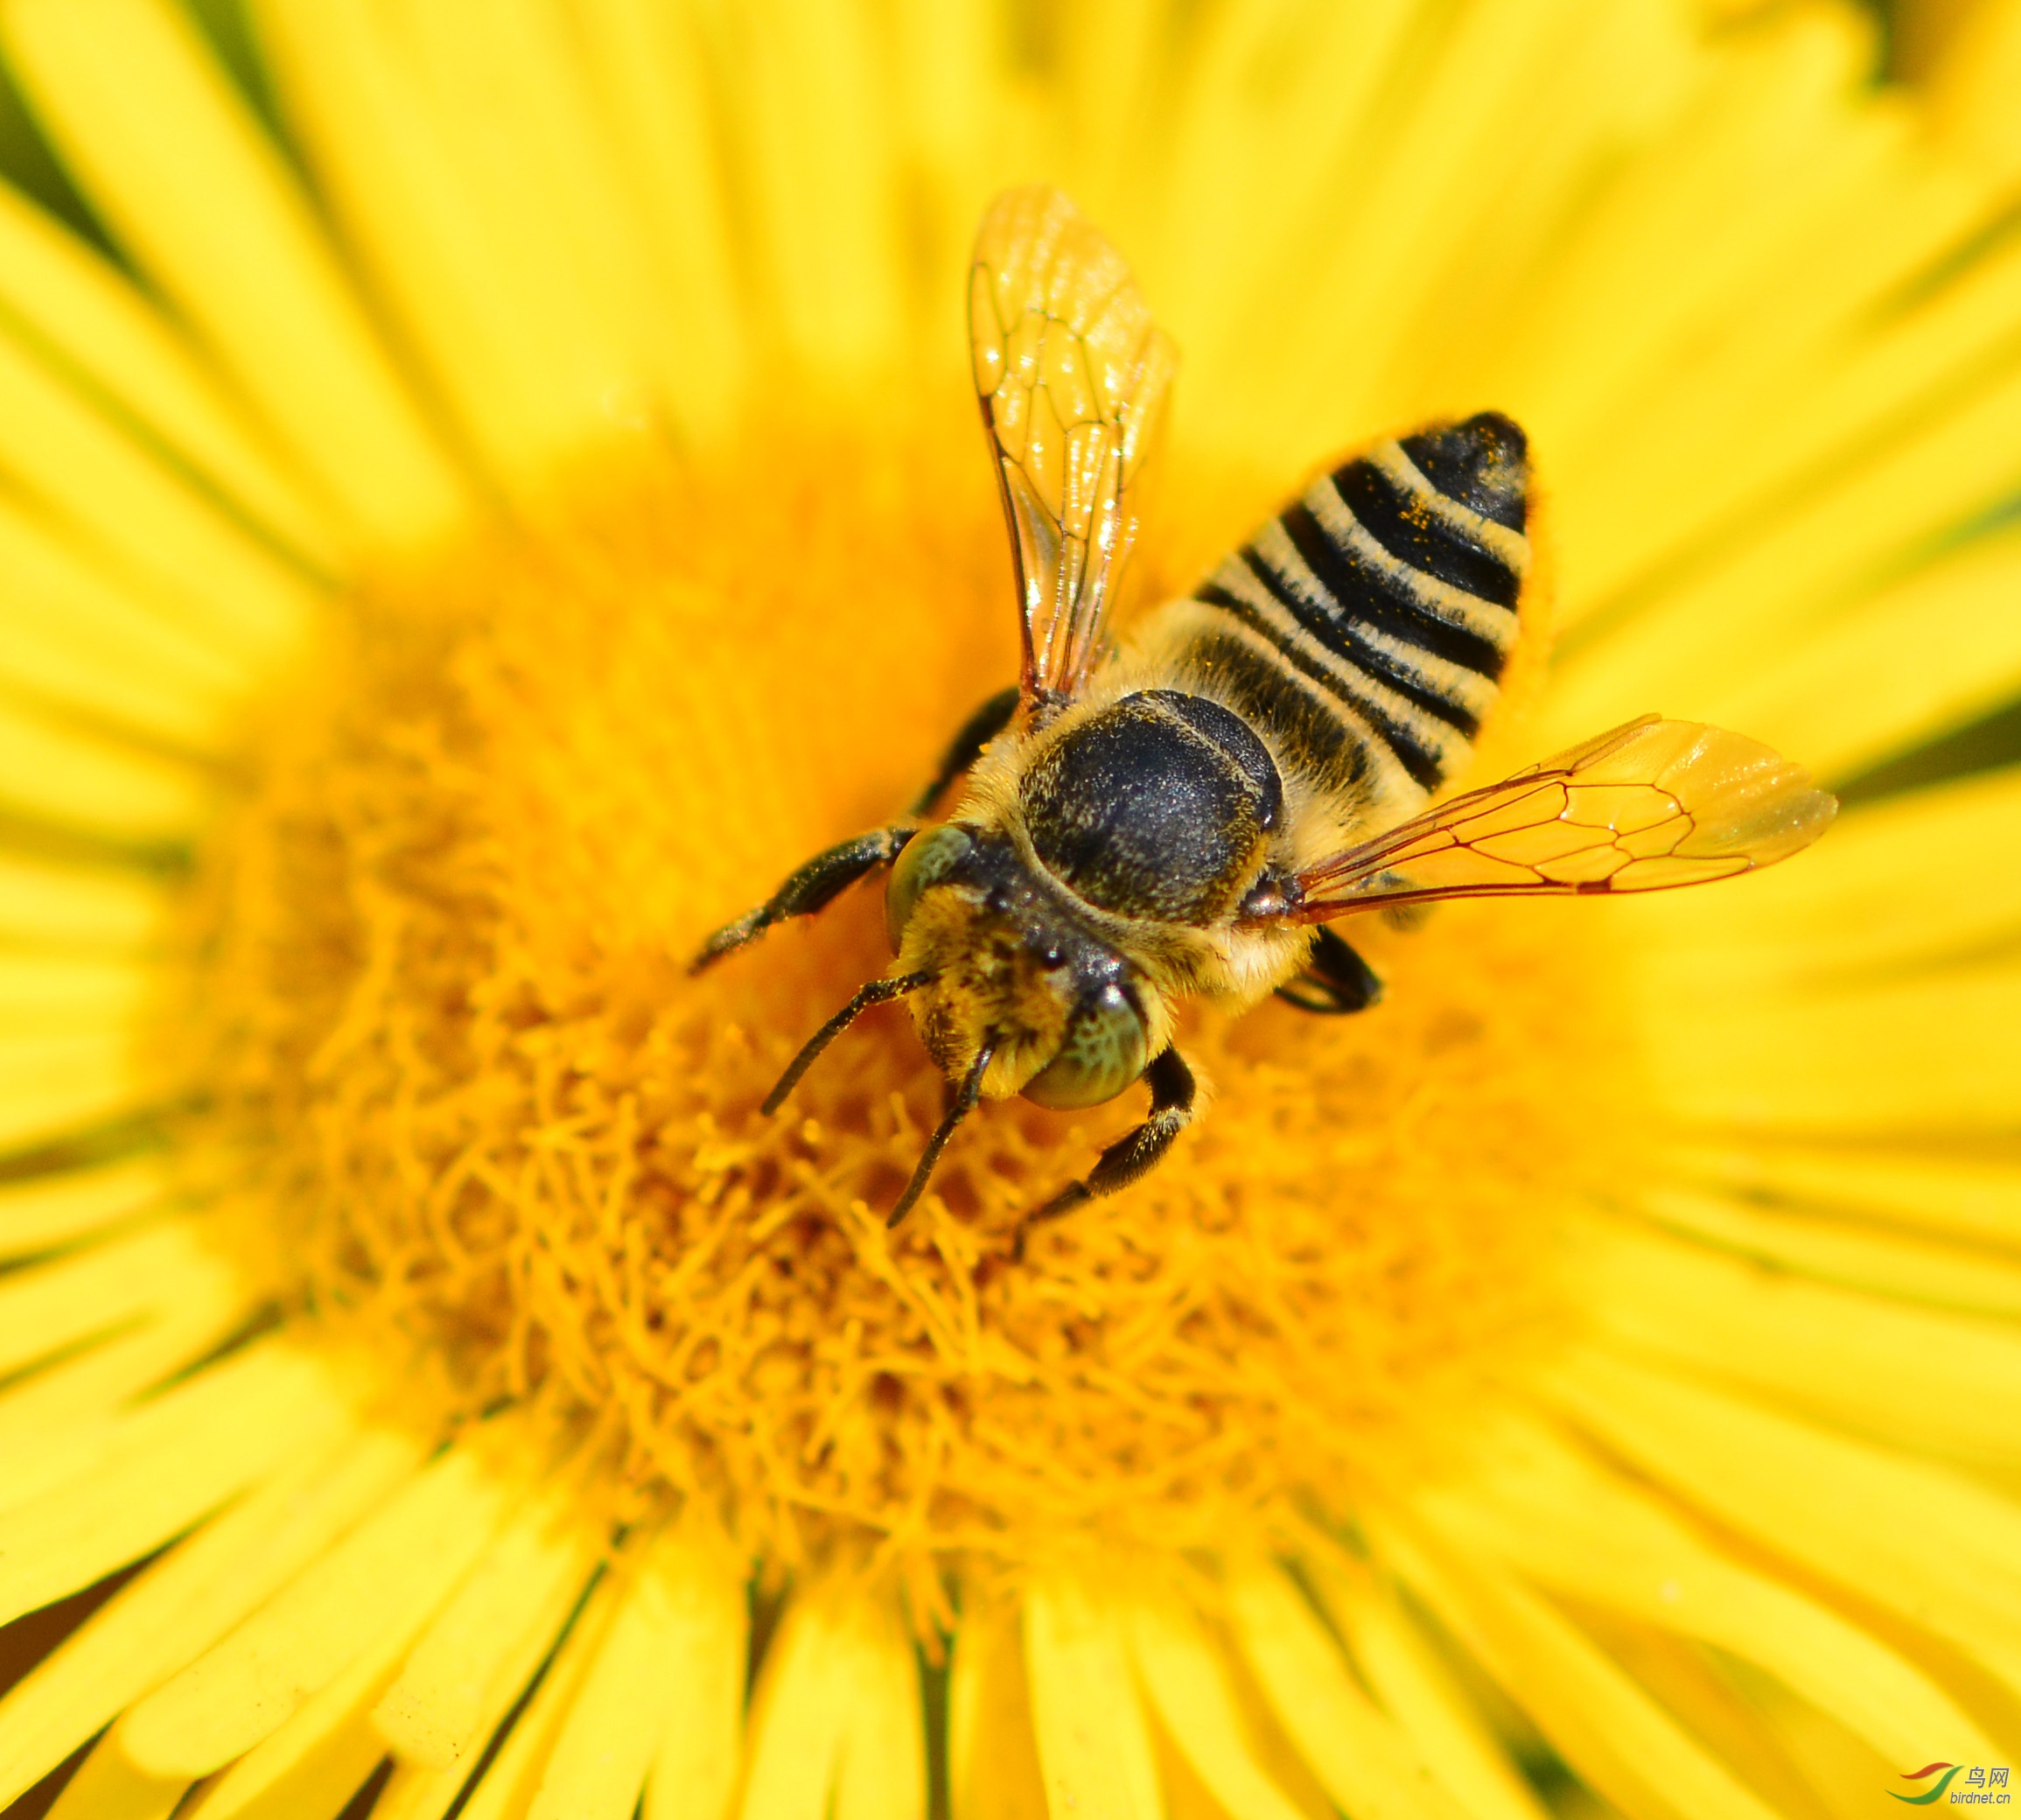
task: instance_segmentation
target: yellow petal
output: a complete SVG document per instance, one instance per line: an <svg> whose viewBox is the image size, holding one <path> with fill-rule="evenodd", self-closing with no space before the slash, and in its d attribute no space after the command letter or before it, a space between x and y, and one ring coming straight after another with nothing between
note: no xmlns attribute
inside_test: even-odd
<svg viewBox="0 0 2021 1820"><path fill-rule="evenodd" d="M460 482L409 397L282 159L180 14L153 0L11 0L3 18L11 59L75 172L121 237L178 301L294 455L360 532L396 544L431 538L459 523L468 509Z"/></svg>
<svg viewBox="0 0 2021 1820"><path fill-rule="evenodd" d="M911 1679L913 1712L917 1713L917 1679L894 1616L863 1588L840 1578L794 1598L769 1653L753 1714L741 1815L744 1820L822 1820L847 1797L852 1816L870 1813L879 1798L895 1816L924 1814L924 1745L916 1749L914 1772L892 1784L873 1786L880 1773L891 1771L891 1715L894 1688ZM853 1774L844 1766L852 1752L860 1759Z"/></svg>
<svg viewBox="0 0 2021 1820"><path fill-rule="evenodd" d="M310 1450L143 1571L0 1701L0 1802L12 1798L118 1713L130 1701L185 1666L327 1548L336 1537L416 1470L419 1449L409 1438L383 1431L368 1431L332 1449ZM131 1769L116 1748L108 1754ZM178 1793L188 1779L172 1778Z"/></svg>
<svg viewBox="0 0 2021 1820"><path fill-rule="evenodd" d="M1445 1797L1407 1741L1353 1680L1339 1648L1279 1570L1252 1564L1231 1573L1228 1584L1230 1612L1239 1642L1276 1716L1326 1791L1344 1810L1369 1820L1401 1820L1424 1813Z"/></svg>
<svg viewBox="0 0 2021 1820"><path fill-rule="evenodd" d="M1774 868L1715 892L1653 895L1623 906L1618 927L1657 990L1689 991L1698 980L1726 980L1740 989L1780 983L1825 984L1992 956L2011 934L2013 903L2021 893L2021 771L2009 767L1843 812L1801 865ZM1973 888L1962 890L1940 857L1969 855Z"/></svg>
<svg viewBox="0 0 2021 1820"><path fill-rule="evenodd" d="M1052 1820L1154 1820L1164 1810L1151 1744L1117 1614L1101 1600L1086 1578L1056 1572L1039 1579L1026 1590L1024 1627L1025 1663L1037 1744Z"/></svg>
<svg viewBox="0 0 2021 1820"><path fill-rule="evenodd" d="M266 1606L169 1683L129 1710L118 1726L121 1747L136 1765L157 1774L206 1774L241 1754L283 1726L309 1699L394 1632L409 1638L456 1584L488 1538L500 1513L505 1490L465 1445L449 1450Z"/></svg>
<svg viewBox="0 0 2021 1820"><path fill-rule="evenodd" d="M837 1756L832 1820L927 1820L927 1744L922 1721L921 1691L914 1650L890 1614L882 1614L880 1622L864 1628L849 1665L852 1696Z"/></svg>
<svg viewBox="0 0 2021 1820"><path fill-rule="evenodd" d="M0 949L0 1035L10 1036L52 1032L67 1033L131 1026L138 1012L162 986L161 970L145 962L111 956L33 955Z"/></svg>
<svg viewBox="0 0 2021 1820"><path fill-rule="evenodd" d="M334 559L334 528L277 452L269 447L161 314L125 276L52 217L5 186L0 188L0 293L37 338L188 461L255 519L297 551L324 567Z"/></svg>
<svg viewBox="0 0 2021 1820"><path fill-rule="evenodd" d="M276 557L41 360L10 337L0 333L0 459L29 494L68 524L87 551L102 551L131 578L134 589L188 635L213 640L230 660L274 662L297 641L320 601L320 590Z"/></svg>
<svg viewBox="0 0 2021 1820"><path fill-rule="evenodd" d="M617 1601L617 1586L605 1576L591 1590L567 1634L545 1667L538 1684L519 1713L462 1814L469 1820L520 1820L533 1794L548 1753L608 1629Z"/></svg>
<svg viewBox="0 0 2021 1820"><path fill-rule="evenodd" d="M1626 703L1660 704L1665 713L1712 716L1731 685L1734 652L1747 651L1749 667L1791 675L1806 662L1807 636L1829 606L1858 598L1872 581L1940 540L1962 521L1999 504L2004 483L1994 478L2021 462L2021 376L2011 351L2004 350L1875 459L1839 463L1814 498L1764 514L1759 532L1700 564L1674 564L1675 582L1626 618L1619 635L1600 644L1573 646L1556 671L1542 736L1546 741L1618 718ZM1897 737L1917 723L1912 710L1890 720L1894 680L1891 668L1866 683L1878 694L1883 724ZM1864 721L1870 710L1843 696L1843 654L1832 677L1846 722ZM1958 684L1959 642L1938 630L1951 684ZM1903 671L1904 691L1929 688L1912 658ZM1961 611L1973 611L1969 589L1961 593ZM1941 687L1922 704L1945 699Z"/></svg>
<svg viewBox="0 0 2021 1820"><path fill-rule="evenodd" d="M1685 1123L1812 1135L1853 1134L1866 1137L1914 1131L1955 1134L2011 1125L2021 1108L2021 1072L2014 1064L2021 1032L2021 971L2005 965L1951 969L1870 985L1728 994L1710 980L1689 998L1661 991L1645 1012L1652 1086L1660 1103Z"/></svg>
<svg viewBox="0 0 2021 1820"><path fill-rule="evenodd" d="M122 1418L100 1460L86 1471L0 1516L0 1614L10 1619L87 1586L150 1550L289 1460L323 1444L342 1423L344 1404L322 1362L272 1340L245 1349Z"/></svg>
<svg viewBox="0 0 2021 1820"><path fill-rule="evenodd" d="M596 124L585 122L573 49L563 49L560 70L543 66L537 15L523 7L435 9L400 18L353 0L261 0L262 31L317 163L347 224L497 478L516 492L537 492L567 463L641 421L646 374L627 340L640 319L646 282L626 242L639 234L605 176L577 195L556 155L598 163ZM501 118L519 124L501 136Z"/></svg>
<svg viewBox="0 0 2021 1820"><path fill-rule="evenodd" d="M1910 1449L1928 1449L1985 1461L2021 1459L2021 1334L2010 1324L1917 1309L1775 1271L1610 1222L1595 1221L1577 1228L1570 1264L1572 1291L1598 1331L1690 1376L1738 1381Z"/></svg>
<svg viewBox="0 0 2021 1820"><path fill-rule="evenodd" d="M252 689L249 673L162 614L155 605L47 522L6 503L0 506L0 584L5 638L0 644L0 681L89 720L197 752L214 752L226 744L224 718Z"/></svg>
<svg viewBox="0 0 2021 1820"><path fill-rule="evenodd" d="M43 1144L57 1144L141 1112L155 1096L150 1081L136 1066L129 1033L122 1030L0 1036L0 1147L30 1151Z"/></svg>
<svg viewBox="0 0 2021 1820"><path fill-rule="evenodd" d="M1225 1667L1217 1658L1197 1618L1171 1598L1138 1597L1129 1602L1127 1626L1136 1674L1169 1739L1233 1820L1297 1820L1299 1811L1262 1768L1245 1732Z"/></svg>
<svg viewBox="0 0 2021 1820"><path fill-rule="evenodd" d="M564 1498L552 1489L514 1514L483 1553L464 1583L431 1620L373 1713L381 1739L405 1761L431 1769L468 1761L544 1656L580 1594L594 1564L598 1539L590 1525L568 1522Z"/></svg>
<svg viewBox="0 0 2021 1820"><path fill-rule="evenodd" d="M1630 1816L1718 1815L1736 1820L1774 1820L1773 1813L1579 1630L1538 1596L1479 1562L1443 1552L1436 1558L1385 1523L1379 1530L1382 1546L1442 1619L1491 1670L1507 1692L1527 1709L1569 1763L1598 1791Z"/></svg>
<svg viewBox="0 0 2021 1820"><path fill-rule="evenodd" d="M192 1222L150 1222L133 1234L0 1279L0 1371L10 1371L85 1337L127 1325L144 1313L171 1308L185 1292L199 1295L238 1274L217 1250L216 1236Z"/></svg>
<svg viewBox="0 0 2021 1820"><path fill-rule="evenodd" d="M734 112L759 257L789 347L819 384L843 383L875 369L898 352L906 318L896 276L906 269L899 251L887 72L877 52L870 10L858 0L815 0L794 7L759 0L724 16L740 78Z"/></svg>
<svg viewBox="0 0 2021 1820"><path fill-rule="evenodd" d="M1013 1614L993 1600L964 1611L954 1641L948 1699L948 1782L952 1820L1045 1820L1046 1803L1026 1683L1019 1627Z"/></svg>
<svg viewBox="0 0 2021 1820"><path fill-rule="evenodd" d="M1948 1639L2014 1687L2021 1690L2021 1650L2011 1642L2021 1620L2021 1513L2010 1501L1937 1466L1829 1432L1755 1404L1595 1352L1570 1358L1549 1382L1554 1401L1670 1490L1780 1554Z"/></svg>
<svg viewBox="0 0 2021 1820"><path fill-rule="evenodd" d="M1433 1494L1421 1502L1444 1534L1465 1549L1500 1556L1546 1585L1590 1604L1605 1605L1658 1628L1702 1639L1763 1668L1868 1741L1885 1757L1906 1762L1922 1751L1983 1760L1995 1754L1993 1745L1936 1684L1896 1653L1826 1607L1772 1578L1722 1557L1654 1500L1601 1470L1540 1424L1512 1424L1500 1437L1485 1484Z"/></svg>
<svg viewBox="0 0 2021 1820"><path fill-rule="evenodd" d="M648 1771L643 1820L721 1820L728 1813L740 1767L749 1620L742 1575L718 1552L692 1543L672 1582L682 1616L679 1647L658 1670L664 1707L673 1714Z"/></svg>
<svg viewBox="0 0 2021 1820"><path fill-rule="evenodd" d="M1668 1228L1736 1256L1795 1270L1807 1277L1904 1300L1965 1312L2011 1318L2021 1315L2021 1265L1997 1261L1980 1250L1898 1236L1815 1211L1769 1212L1740 1198L1680 1188L1650 1189L1643 1198L1643 1211Z"/></svg>
<svg viewBox="0 0 2021 1820"><path fill-rule="evenodd" d="M1465 1812L1481 1820L1544 1820L1544 1810L1500 1744L1493 1735L1477 1701L1459 1684L1392 1591L1365 1570L1348 1574L1337 1561L1323 1564L1306 1554L1301 1559L1375 1694L1433 1776L1447 1788Z"/></svg>
<svg viewBox="0 0 2021 1820"><path fill-rule="evenodd" d="M1224 7L1203 20L1204 38L1173 129L1169 193L1185 199L1183 231L1169 231L1137 256L1159 312L1182 333L1185 371L1175 407L1187 418L1227 428L1266 460L1283 430L1271 422L1253 425L1266 390L1257 359L1256 298L1251 287L1229 284L1228 247L1246 246L1260 270L1281 270L1309 242L1315 218L1339 232L1341 214L1354 204L1339 186L1339 172L1353 164L1357 138L1374 140L1371 113L1406 90L1410 72L1395 65L1400 43L1423 18L1409 0L1377 0L1353 9L1319 8L1293 18L1278 9L1259 5Z"/></svg>
<svg viewBox="0 0 2021 1820"><path fill-rule="evenodd" d="M157 937L171 897L160 883L138 872L106 865L66 864L17 854L0 854L0 940L40 948L76 948L131 951L150 945ZM0 1213L0 1246L5 1245L6 1220Z"/></svg>
<svg viewBox="0 0 2021 1820"><path fill-rule="evenodd" d="M453 1765L432 1769L395 1759L392 1772L381 1788L372 1812L374 1820L443 1820L459 1797L471 1772L468 1765Z"/></svg>
<svg viewBox="0 0 2021 1820"><path fill-rule="evenodd" d="M0 697L0 809L36 824L102 841L153 858L188 842L208 818L214 802L209 781L184 763L143 750L24 703Z"/></svg>
<svg viewBox="0 0 2021 1820"><path fill-rule="evenodd" d="M638 200L641 224L649 237L669 304L648 346L663 408L690 435L721 435L734 420L749 359L717 150L708 130L709 98L696 17L642 0L595 0L580 10L579 22L591 72ZM948 5L936 17L954 17L961 9Z"/></svg>
<svg viewBox="0 0 2021 1820"><path fill-rule="evenodd" d="M1836 614L1777 661L1765 653L1725 670L1702 696L1706 712L1718 723L1741 726L1823 775L1848 776L1882 759L1910 751L2007 703L2021 680L2021 642L2010 606L2021 584L2021 537L2010 533L1978 538L1948 558L1925 566Z"/></svg>
<svg viewBox="0 0 2021 1820"><path fill-rule="evenodd" d="M166 1781L148 1776L128 1764L108 1740L101 1740L50 1810L52 1820L167 1820L189 1787L185 1780Z"/></svg>
<svg viewBox="0 0 2021 1820"><path fill-rule="evenodd" d="M31 1255L81 1237L147 1209L161 1197L166 1186L166 1168L159 1157L146 1153L87 1169L24 1178L0 1185L0 1257L11 1258Z"/></svg>
<svg viewBox="0 0 2021 1820"><path fill-rule="evenodd" d="M225 1341L254 1314L258 1292L239 1273L224 1267L213 1275L193 1275L175 1300L132 1327L17 1379L0 1396L0 1457L10 1460L6 1492L0 1494L0 1507L17 1503L33 1489L52 1486L96 1456L119 1408ZM69 1463L52 1471L47 1462L68 1454Z"/></svg>
<svg viewBox="0 0 2021 1820"><path fill-rule="evenodd" d="M1963 21L1951 34L1940 61L1929 75L1932 113L1948 144L1991 173L2010 181L2021 168L2021 129L2016 122L2011 99L2021 79L2021 17L2009 5L1985 4L1955 11L1952 22Z"/></svg>
<svg viewBox="0 0 2021 1820"><path fill-rule="evenodd" d="M187 1811L190 1820L333 1820L385 1754L369 1714L428 1610L425 1603L398 1604L390 1620L334 1677L309 1695L283 1724L206 1786ZM127 1735L116 1734L123 1750Z"/></svg>
<svg viewBox="0 0 2021 1820"><path fill-rule="evenodd" d="M1788 1145L1737 1147L1679 1146L1673 1153L1678 1169L1715 1181L1752 1200L1905 1225L1988 1243L2012 1246L2021 1242L2021 1170L1937 1152L1921 1153L1860 1146L1841 1150Z"/></svg>
<svg viewBox="0 0 2021 1820"><path fill-rule="evenodd" d="M743 1639L742 1578L725 1550L702 1548L685 1535L673 1531L660 1537L629 1576L606 1635L556 1738L528 1820L630 1820L663 1739L678 1732L683 1743L675 1773L691 1768L697 1779L668 1783L668 1793L696 1816L721 1816L734 1782L745 1657L730 1648ZM901 1820L903 1808L894 1804L880 1810Z"/></svg>

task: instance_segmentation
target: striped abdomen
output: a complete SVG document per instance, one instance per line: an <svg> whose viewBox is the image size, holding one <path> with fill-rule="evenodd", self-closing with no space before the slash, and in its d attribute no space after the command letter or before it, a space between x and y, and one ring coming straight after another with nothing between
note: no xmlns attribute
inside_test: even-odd
<svg viewBox="0 0 2021 1820"><path fill-rule="evenodd" d="M1528 564L1527 442L1514 423L1492 413L1379 444L1323 477L1218 567L1191 599L1165 608L1153 635L1164 663L1241 715L1269 741L1283 763L1333 801L1345 819L1411 811L1467 761L1518 634L1517 605Z"/></svg>

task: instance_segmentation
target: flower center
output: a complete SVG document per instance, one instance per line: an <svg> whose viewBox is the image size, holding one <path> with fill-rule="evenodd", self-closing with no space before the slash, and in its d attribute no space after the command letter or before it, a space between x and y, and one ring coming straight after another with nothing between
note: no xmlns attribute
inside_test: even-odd
<svg viewBox="0 0 2021 1820"><path fill-rule="evenodd" d="M1300 1502L1337 1509L1380 1484L1436 1467L1479 1392L1554 1331L1548 1241L1555 1205L1595 1171L1619 1065L1585 915L1451 906L1411 934L1367 919L1348 931L1390 979L1386 1003L1357 1018L1318 1018L1272 1003L1237 1022L1193 1013L1181 1040L1215 1096L1200 1132L1144 1185L1040 1229L1014 1260L1014 1228L1137 1116L1141 1094L1074 1116L992 1103L967 1124L907 1225L887 1236L882 1220L941 1110L941 1084L899 1011L875 1012L844 1038L771 1120L757 1106L804 1037L887 959L876 896L858 892L694 980L683 964L705 931L762 896L801 858L908 801L950 728L1015 671L1002 523L968 438L822 438L799 430L695 479L637 487L559 531L469 551L419 592L368 596L260 740L255 790L217 844L195 1018L213 1092L208 1154L233 1158L276 1259L328 1318L370 1323L439 1360L466 1407L536 1395L594 1410L624 1435L628 1476L715 1502L751 1545L789 1558L837 1531L864 1531L909 1548L1023 1553L1060 1528L1207 1543Z"/></svg>

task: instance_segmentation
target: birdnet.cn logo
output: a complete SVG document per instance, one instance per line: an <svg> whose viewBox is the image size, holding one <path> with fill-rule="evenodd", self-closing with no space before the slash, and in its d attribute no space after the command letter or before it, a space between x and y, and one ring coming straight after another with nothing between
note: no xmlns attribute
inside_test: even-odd
<svg viewBox="0 0 2021 1820"><path fill-rule="evenodd" d="M1901 1781L1918 1783L1934 1776L1938 1779L1922 1792L1905 1793L1892 1789L1888 1791L1897 1801L1917 1805L1932 1804L1947 1796L1951 1803L2009 1804L2011 1798L2008 1789L2010 1773L2007 1766L1969 1766L1936 1760L1920 1769L1902 1774Z"/></svg>

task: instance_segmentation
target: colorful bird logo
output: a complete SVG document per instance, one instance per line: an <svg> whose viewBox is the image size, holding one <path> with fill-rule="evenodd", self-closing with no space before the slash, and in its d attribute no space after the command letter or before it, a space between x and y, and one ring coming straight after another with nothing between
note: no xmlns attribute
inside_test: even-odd
<svg viewBox="0 0 2021 1820"><path fill-rule="evenodd" d="M1939 1800L1962 1766L1936 1760L1916 1771L1904 1774L1901 1779L1911 1782L1920 1781L1941 1770L1944 1773L1939 1781L1928 1789L1919 1794L1908 1795L1892 1790L1888 1791L1896 1800L1913 1804L1932 1804Z"/></svg>

